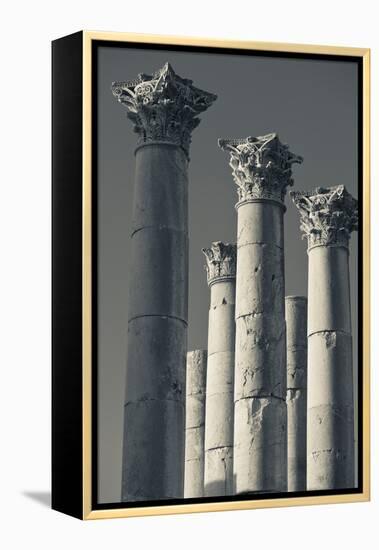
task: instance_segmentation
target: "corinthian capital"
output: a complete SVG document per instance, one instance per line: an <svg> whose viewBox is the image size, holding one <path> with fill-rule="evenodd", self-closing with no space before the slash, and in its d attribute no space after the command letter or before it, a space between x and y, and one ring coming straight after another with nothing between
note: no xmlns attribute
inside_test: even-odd
<svg viewBox="0 0 379 550"><path fill-rule="evenodd" d="M205 267L207 272L207 277L208 285L210 286L216 281L232 279L236 277L236 245L234 244L224 243L219 241L212 243L210 248L203 248L202 251L206 258L206 263Z"/></svg>
<svg viewBox="0 0 379 550"><path fill-rule="evenodd" d="M239 202L257 199L269 199L283 203L287 186L293 185L291 164L302 162L303 158L290 152L288 146L280 142L277 134L272 133L267 135L233 140L219 139L218 144L220 148L230 153L230 164L237 187Z"/></svg>
<svg viewBox="0 0 379 550"><path fill-rule="evenodd" d="M128 118L134 123L134 130L139 136L139 142L144 143L154 141L168 142L181 146L188 156L192 130L197 127L200 122L198 115L209 107L218 96L194 87L191 80L182 78L175 73L170 64L166 63L162 68L152 75L140 74L135 80L124 82L114 82L111 87L113 95L128 109Z"/></svg>
<svg viewBox="0 0 379 550"><path fill-rule="evenodd" d="M291 196L293 201L300 213L300 228L304 233L303 237L307 237L309 248L320 245L337 245L348 246L348 242L352 231L358 229L358 202L346 189L344 185L325 188L319 187L311 191L303 191L291 192Z"/></svg>

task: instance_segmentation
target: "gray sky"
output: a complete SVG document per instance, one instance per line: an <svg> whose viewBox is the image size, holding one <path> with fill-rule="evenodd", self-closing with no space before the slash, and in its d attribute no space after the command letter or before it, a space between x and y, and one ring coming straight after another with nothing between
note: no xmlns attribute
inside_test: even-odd
<svg viewBox="0 0 379 550"><path fill-rule="evenodd" d="M123 107L112 96L110 86L112 81L133 79L141 72L152 74L168 60L179 75L194 80L194 85L218 95L217 101L201 117L201 124L193 133L189 174L189 236L190 240L189 303L189 349L206 349L209 296L201 248L217 240L235 243L237 193L228 164L229 156L217 147L217 138L237 138L277 132L281 140L290 146L291 151L304 157L303 165L294 165L294 190L342 184L357 198L357 64L348 62L308 60L147 50L101 47L98 56L98 105L99 263L98 267L99 365L99 502L120 501L123 404L126 361L130 235L134 171L134 150L137 137ZM285 248L286 294L307 294L307 266L306 241L301 239L298 213L287 195L285 221ZM357 299L357 235L353 233L350 246L350 271L351 277L354 361L356 367Z"/></svg>

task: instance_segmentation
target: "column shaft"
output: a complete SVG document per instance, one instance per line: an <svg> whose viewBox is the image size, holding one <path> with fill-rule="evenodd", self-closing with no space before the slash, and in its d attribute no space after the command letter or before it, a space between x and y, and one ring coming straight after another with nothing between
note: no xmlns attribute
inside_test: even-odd
<svg viewBox="0 0 379 550"><path fill-rule="evenodd" d="M206 379L207 367L207 351L201 350L196 350L187 353L186 394L186 415L185 460L185 471L184 498L196 498L204 496L204 445L205 411Z"/></svg>
<svg viewBox="0 0 379 550"><path fill-rule="evenodd" d="M285 300L286 310L287 356L287 411L288 433L288 491L306 491L306 434L307 412L307 298L299 296L287 296Z"/></svg>
<svg viewBox="0 0 379 550"><path fill-rule="evenodd" d="M354 406L349 266L349 242L351 231L358 229L358 203L342 185L328 188L320 188L310 191L290 193L300 213L301 227L308 240L308 377L307 458L307 490L345 489L354 487Z"/></svg>
<svg viewBox="0 0 379 550"><path fill-rule="evenodd" d="M205 444L205 496L218 496L229 495L233 493L233 399L235 328L235 280L215 282L211 287L211 297L209 315L208 344L208 361Z"/></svg>
<svg viewBox="0 0 379 550"><path fill-rule="evenodd" d="M128 348L124 419L123 500L146 500L182 497L184 480L185 371L187 342L188 251L187 218L187 159L181 148L167 144L153 144L140 147L136 153L136 168L133 219L131 277L129 299Z"/></svg>
<svg viewBox="0 0 379 550"><path fill-rule="evenodd" d="M235 341L235 288L236 266L236 245L218 241L212 243L211 247L202 249L206 259L207 280L210 288L210 300L208 338L208 358L205 445L205 496L221 496L233 494L233 416L234 410L233 401Z"/></svg>
<svg viewBox="0 0 379 550"><path fill-rule="evenodd" d="M354 486L354 429L353 396L352 339L351 332L348 248L336 246L318 246L309 249L309 281L308 354L308 456L307 461L308 479L307 486L309 490L346 488Z"/></svg>
<svg viewBox="0 0 379 550"><path fill-rule="evenodd" d="M287 487L287 425L285 396L286 390L286 368L284 290L283 223L283 206L270 201L242 202L238 210L237 272L236 293L236 329L235 390L234 457L235 489L237 493L261 491L285 491Z"/></svg>
<svg viewBox="0 0 379 550"><path fill-rule="evenodd" d="M281 143L276 133L263 136L227 140L219 139L219 146L230 153L230 162L240 201L236 204L238 219L237 248L235 376L234 399L234 484L236 493L265 492L282 492L287 490L287 418L286 395L286 352L284 282L283 226L284 200L287 187L293 184L291 164L303 162L301 157L293 154L285 144Z"/></svg>

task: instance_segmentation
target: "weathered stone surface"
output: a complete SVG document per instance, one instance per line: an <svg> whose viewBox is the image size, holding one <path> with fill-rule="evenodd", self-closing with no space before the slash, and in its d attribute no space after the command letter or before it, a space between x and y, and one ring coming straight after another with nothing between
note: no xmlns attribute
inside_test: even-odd
<svg viewBox="0 0 379 550"><path fill-rule="evenodd" d="M308 490L338 489L354 488L354 470L351 466L354 451L353 428L353 409L336 409L329 405L309 409L308 416L308 445L311 450L308 454L308 477L307 486Z"/></svg>
<svg viewBox="0 0 379 550"><path fill-rule="evenodd" d="M130 285L129 300L129 318L147 315L163 315L175 317L187 323L188 311L188 237L186 233L170 229L153 227L146 227L133 235L132 242L132 253L133 261ZM170 265L170 272L166 270Z"/></svg>
<svg viewBox="0 0 379 550"><path fill-rule="evenodd" d="M308 385L309 389L308 404L308 408L328 404L338 407L352 405L352 339L350 334L345 333L338 331L323 331L309 336L308 341L308 350L309 358L314 359L308 363Z"/></svg>
<svg viewBox="0 0 379 550"><path fill-rule="evenodd" d="M257 397L241 399L235 403L234 450L234 465L235 489L237 494L253 492L278 492L285 491L287 487L287 409L285 400L272 397L263 398ZM270 468L266 467L269 462Z"/></svg>
<svg viewBox="0 0 379 550"><path fill-rule="evenodd" d="M234 472L235 492L240 493L263 491L287 491L287 425L286 402L286 359L284 283L283 228L284 199L287 187L292 185L292 164L301 162L302 158L290 152L288 146L281 143L275 133L262 136L231 140L219 140L219 146L230 153L230 163L237 188L239 202L236 206L238 214L237 247L235 379L234 400Z"/></svg>
<svg viewBox="0 0 379 550"><path fill-rule="evenodd" d="M235 398L237 400L248 397L264 397L272 395L284 399L286 394L286 369L285 330L285 323L276 316L262 314L258 318L253 315L237 318L236 323L237 338L236 345Z"/></svg>
<svg viewBox="0 0 379 550"><path fill-rule="evenodd" d="M237 237L237 246L240 250L244 245L251 244L263 244L266 246L274 245L283 250L283 205L279 203L273 203L264 199L253 202L240 203L244 208L240 208L237 203L238 220Z"/></svg>
<svg viewBox="0 0 379 550"><path fill-rule="evenodd" d="M209 344L209 354L226 351L233 349L235 340L235 325L234 316L235 308L234 304L225 304L209 310L209 330L208 334ZM223 311L219 311L221 307Z"/></svg>
<svg viewBox="0 0 379 550"><path fill-rule="evenodd" d="M204 479L206 496L220 496L232 494L233 488L233 408L235 329L235 298L236 246L217 242L212 244L211 249L203 249L207 262L207 278L211 294L210 301L208 339L208 360L205 441L205 470Z"/></svg>
<svg viewBox="0 0 379 550"><path fill-rule="evenodd" d="M288 491L306 491L306 462L307 458L306 447L307 439L306 435L307 417L307 298L299 296L287 296L285 300L286 312L287 356L287 411L288 433Z"/></svg>
<svg viewBox="0 0 379 550"><path fill-rule="evenodd" d="M288 433L288 491L305 491L307 487L307 473L306 468L307 460L306 443L307 439L306 435L307 417L307 389L287 389L287 411Z"/></svg>
<svg viewBox="0 0 379 550"><path fill-rule="evenodd" d="M150 316L136 318L129 323L128 336L128 364L125 397L125 403L142 401L152 399L179 401L184 407L185 397L185 369L187 337L185 326L182 321L167 317Z"/></svg>
<svg viewBox="0 0 379 550"><path fill-rule="evenodd" d="M188 162L183 151L178 147L162 143L156 144L152 143L137 149L135 156L135 187L133 199L133 209L132 234L145 227L166 228L187 233L188 229Z"/></svg>
<svg viewBox="0 0 379 550"><path fill-rule="evenodd" d="M183 494L183 477L178 475L178 462L184 465L184 447L183 442L185 410L184 403L179 401L148 399L126 403L124 414L124 457L128 458L127 467L123 467L122 490L123 501L140 501L158 499L181 498Z"/></svg>
<svg viewBox="0 0 379 550"><path fill-rule="evenodd" d="M204 480L205 488L205 496L223 496L232 495L234 490L233 483L233 446L224 446L206 450L205 455L205 476Z"/></svg>
<svg viewBox="0 0 379 550"><path fill-rule="evenodd" d="M167 63L163 68L153 75L140 74L135 81L112 83L113 95L128 109L128 114L140 139L136 154L135 188L133 204L131 277L128 308L129 317L124 436L122 501L163 499L183 497L184 481L184 396L187 341L188 277L188 157L192 130L201 122L197 116L212 104L216 96L195 88L190 80L180 78Z"/></svg>
<svg viewBox="0 0 379 550"><path fill-rule="evenodd" d="M237 275L237 289L236 318L246 315L258 315L267 313L274 317L278 315L283 322L284 316L284 261L283 250L277 247L263 244L253 244L243 246L238 248L238 267L241 271Z"/></svg>
<svg viewBox="0 0 379 550"><path fill-rule="evenodd" d="M233 414L234 410L233 399L233 380L234 352L219 352L209 356L208 357L207 392L206 403L206 420L205 449L211 449L225 447L232 447L233 443Z"/></svg>
<svg viewBox="0 0 379 550"><path fill-rule="evenodd" d="M309 273L308 282L309 307L308 318L308 408L307 431L307 489L311 490L352 488L354 484L354 415L350 297L348 254L348 245L351 231L358 228L358 202L341 186L324 189L320 188L307 192L298 192L291 195L300 212L301 228L308 240Z"/></svg>
<svg viewBox="0 0 379 550"><path fill-rule="evenodd" d="M207 365L207 351L203 350L196 350L187 353L186 397L186 409L185 470L184 493L184 498L191 498L202 497L204 493L204 445L206 381Z"/></svg>
<svg viewBox="0 0 379 550"><path fill-rule="evenodd" d="M340 330L351 334L350 294L349 271L349 253L346 248L333 246L319 246L311 249L308 254L309 264L308 287L312 290L309 295L308 334L326 330Z"/></svg>

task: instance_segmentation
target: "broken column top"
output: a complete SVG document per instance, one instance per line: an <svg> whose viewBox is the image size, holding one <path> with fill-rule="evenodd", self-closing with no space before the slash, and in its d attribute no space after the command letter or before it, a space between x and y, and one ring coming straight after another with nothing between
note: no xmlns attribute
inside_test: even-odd
<svg viewBox="0 0 379 550"><path fill-rule="evenodd" d="M293 185L292 172L291 167L293 163L301 163L303 159L289 151L289 147L281 142L276 132L262 136L239 139L218 139L218 146L231 154L230 163L237 188L239 202L236 206L243 202L248 202L265 199L274 201L283 204L287 187Z"/></svg>
<svg viewBox="0 0 379 550"><path fill-rule="evenodd" d="M206 263L205 267L207 274L208 285L210 286L216 282L235 279L236 275L236 245L219 241L212 243L210 248L203 248L202 251L206 258Z"/></svg>
<svg viewBox="0 0 379 550"><path fill-rule="evenodd" d="M140 73L135 80L120 82L113 82L111 87L113 95L129 110L127 115L134 125L134 130L139 136L140 144L151 142L166 142L180 146L188 156L192 130L197 127L200 122L198 115L210 107L217 97L216 95L202 90L193 86L192 80L183 78L176 74L170 64L166 63L161 69L151 75Z"/></svg>
<svg viewBox="0 0 379 550"><path fill-rule="evenodd" d="M327 188L319 187L310 191L294 191L290 193L293 201L300 213L300 229L304 233L303 237L307 237L308 241L308 250L315 246L348 246L351 232L358 229L358 202L346 189L344 185L340 185Z"/></svg>

